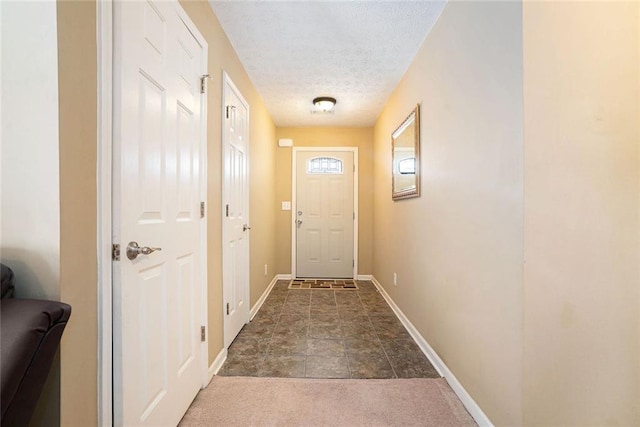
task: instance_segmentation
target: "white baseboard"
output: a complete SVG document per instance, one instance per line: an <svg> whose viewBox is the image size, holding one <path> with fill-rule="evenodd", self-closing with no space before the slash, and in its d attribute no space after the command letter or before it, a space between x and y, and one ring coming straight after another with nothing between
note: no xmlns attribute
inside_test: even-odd
<svg viewBox="0 0 640 427"><path fill-rule="evenodd" d="M210 382L220 369L226 360L227 356L227 349L223 348L218 354L213 362L208 369L208 379L207 384Z"/></svg>
<svg viewBox="0 0 640 427"><path fill-rule="evenodd" d="M444 377L446 367L442 361L421 334L417 330L404 314L393 300L387 293L375 277L371 280L403 324L409 333L414 339L421 349L425 354L439 374Z"/></svg>
<svg viewBox="0 0 640 427"><path fill-rule="evenodd" d="M292 275L290 274L278 274L274 277L278 280L290 280L292 279Z"/></svg>
<svg viewBox="0 0 640 427"><path fill-rule="evenodd" d="M373 276L371 275L358 275L357 278L357 280L361 280L365 281L368 280L372 280L373 278Z"/></svg>
<svg viewBox="0 0 640 427"><path fill-rule="evenodd" d="M491 421L458 380L426 340L404 314L393 300L387 293L374 276L371 280L418 345L440 375L444 377L452 389L479 426L493 426Z"/></svg>
<svg viewBox="0 0 640 427"><path fill-rule="evenodd" d="M253 318L261 307L269 294L279 279L278 276L280 275L275 275L259 299L250 310L250 320L254 319Z"/></svg>

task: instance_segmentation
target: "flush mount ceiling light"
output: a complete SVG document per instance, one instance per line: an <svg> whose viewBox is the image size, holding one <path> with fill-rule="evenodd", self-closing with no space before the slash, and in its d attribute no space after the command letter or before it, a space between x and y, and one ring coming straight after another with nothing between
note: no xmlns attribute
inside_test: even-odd
<svg viewBox="0 0 640 427"><path fill-rule="evenodd" d="M314 106L323 112L328 112L332 110L336 103L337 102L335 98L331 97L316 97L313 101Z"/></svg>

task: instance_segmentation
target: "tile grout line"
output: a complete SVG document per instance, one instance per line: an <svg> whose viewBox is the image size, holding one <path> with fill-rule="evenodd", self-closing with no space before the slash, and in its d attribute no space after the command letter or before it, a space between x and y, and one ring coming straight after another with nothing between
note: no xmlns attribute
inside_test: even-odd
<svg viewBox="0 0 640 427"><path fill-rule="evenodd" d="M372 322L369 313L365 306L365 309L367 313L367 318L370 323L376 337L380 346L382 349L386 359L388 363L391 368L395 378L399 378L391 361L384 347L376 329ZM362 305L362 298L361 300L359 293L358 296L360 299ZM364 308L364 303L363 306Z"/></svg>
<svg viewBox="0 0 640 427"><path fill-rule="evenodd" d="M261 361L261 362L263 366L266 361L267 357L271 352L272 341L278 326L280 323L281 316L284 308L284 304L285 304L288 297L288 290L287 293L287 297L286 295L285 300L282 305L282 306L277 314L277 321L276 321L272 331L271 335L268 340L267 347L265 350ZM257 373L260 374L260 371Z"/></svg>
<svg viewBox="0 0 640 427"><path fill-rule="evenodd" d="M312 292L310 290L309 295L309 305L308 309L306 326L305 339L305 344L306 346L304 360L304 374L303 374L306 379L307 375L307 366L309 354L309 335L311 323L311 307L313 296Z"/></svg>
<svg viewBox="0 0 640 427"><path fill-rule="evenodd" d="M338 314L338 320L342 334L342 340L345 359L347 364L347 368L349 373L349 379L353 379L353 377L350 360L348 351L347 353L346 337L344 333L343 324L338 306L337 295L334 291L334 298L336 305L336 310ZM357 294L360 290L356 290Z"/></svg>

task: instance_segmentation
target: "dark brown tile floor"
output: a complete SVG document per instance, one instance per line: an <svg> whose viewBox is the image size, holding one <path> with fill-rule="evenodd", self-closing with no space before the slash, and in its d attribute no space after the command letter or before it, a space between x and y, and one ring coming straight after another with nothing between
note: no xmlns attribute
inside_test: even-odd
<svg viewBox="0 0 640 427"><path fill-rule="evenodd" d="M411 378L440 377L424 355L372 283L368 281L358 281L359 290L344 290L288 289L289 281L278 281L254 319L244 327L230 347L227 359L218 375L243 376L328 378Z"/></svg>

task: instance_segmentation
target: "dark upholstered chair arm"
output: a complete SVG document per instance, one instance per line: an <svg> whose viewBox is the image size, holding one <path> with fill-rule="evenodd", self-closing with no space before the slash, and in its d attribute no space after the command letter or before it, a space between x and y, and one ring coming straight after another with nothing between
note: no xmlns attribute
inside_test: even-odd
<svg viewBox="0 0 640 427"><path fill-rule="evenodd" d="M0 314L1 388L0 397L2 426L18 426L27 425L32 414L46 380L63 332L71 312L71 307L64 303L42 300L18 299L5 299L0 302Z"/></svg>

